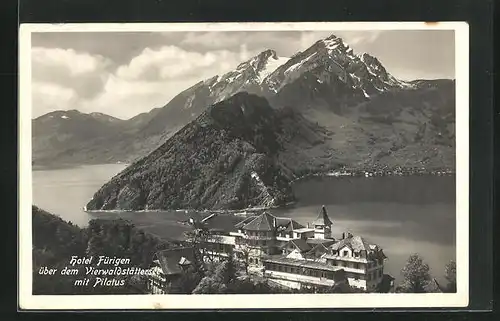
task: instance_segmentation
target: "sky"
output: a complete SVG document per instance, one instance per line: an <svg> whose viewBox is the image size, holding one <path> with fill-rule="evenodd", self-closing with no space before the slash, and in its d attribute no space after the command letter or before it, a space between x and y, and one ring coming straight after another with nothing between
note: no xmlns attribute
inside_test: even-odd
<svg viewBox="0 0 500 321"><path fill-rule="evenodd" d="M444 30L431 30L333 31L266 31L240 32L236 31L194 32L175 31L171 32L50 32L32 33L32 118L37 117L52 111L76 109L82 112L102 112L125 120L138 114L166 104L177 94L202 80L233 70L240 63L267 49L274 49L279 56L288 57L311 46L315 42L332 34L342 38L357 53L366 52L378 58L388 71L397 78L404 80L448 78L455 79L455 48L454 31Z"/></svg>

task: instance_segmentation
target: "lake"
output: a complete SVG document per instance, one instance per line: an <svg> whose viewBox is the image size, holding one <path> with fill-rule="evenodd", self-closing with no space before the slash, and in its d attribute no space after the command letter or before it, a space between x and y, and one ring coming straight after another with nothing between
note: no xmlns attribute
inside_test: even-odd
<svg viewBox="0 0 500 321"><path fill-rule="evenodd" d="M431 267L431 272L438 280L442 280L445 264L455 257L456 250L455 243L455 176L388 176L386 177L314 177L294 184L294 191L298 201L292 207L271 211L274 215L290 217L305 225L316 217L321 205L325 205L334 224L332 228L334 237L339 237L345 230L363 236L369 241L381 246L388 257L385 270L394 276L397 283L400 277L399 271L410 254L418 252ZM98 217L110 219L120 217L131 220L137 225L159 236L177 238L187 229L178 222L187 219L183 212L101 213L85 213L83 207L103 184L127 166L123 164L85 166L70 168L33 171L33 204L76 224L83 227L87 225L89 220Z"/></svg>

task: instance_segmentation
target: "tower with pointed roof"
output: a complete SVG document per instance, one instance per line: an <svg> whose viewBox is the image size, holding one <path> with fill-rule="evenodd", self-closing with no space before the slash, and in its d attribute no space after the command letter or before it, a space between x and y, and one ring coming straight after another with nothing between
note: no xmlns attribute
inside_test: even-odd
<svg viewBox="0 0 500 321"><path fill-rule="evenodd" d="M326 207L323 205L321 210L316 219L311 223L313 228L314 228L314 238L323 239L331 239L331 227L333 223L330 219L327 212Z"/></svg>

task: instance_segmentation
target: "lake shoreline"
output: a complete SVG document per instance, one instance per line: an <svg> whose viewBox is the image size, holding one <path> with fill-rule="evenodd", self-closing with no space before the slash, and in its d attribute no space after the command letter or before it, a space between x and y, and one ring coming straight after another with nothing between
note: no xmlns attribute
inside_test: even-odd
<svg viewBox="0 0 500 321"><path fill-rule="evenodd" d="M322 205L326 206L334 223L332 230L333 235L338 236L347 231L363 236L386 249L390 259L387 265L387 271L396 276L408 257L408 253L416 252L425 253L424 258L438 278L446 262L455 258L456 248L456 215L455 190L456 182L453 176L415 175L403 176L371 177L367 178L362 175L338 177L330 171L322 175L296 181L292 186L295 196L295 202L269 210L274 216L291 218L302 224L315 219ZM163 210L149 210L136 213L116 210L106 212L100 211L84 212L82 208L93 196L96 190L124 168L124 163L98 166L92 165L78 167L71 169L37 171L33 173L33 203L43 209L55 214L63 219L83 228L92 220L116 220L121 219L132 222L135 226L160 237L178 238L188 226L184 224L190 217L184 212L203 217L215 212L237 222L266 208L256 208L232 210L206 210L196 214L191 209Z"/></svg>
<svg viewBox="0 0 500 321"><path fill-rule="evenodd" d="M368 178L372 177L405 176L403 177L416 176L451 176L456 175L455 170L449 169L443 169L441 170L436 170L432 171L422 170L419 171L415 170L389 170L383 171L361 170L341 170L335 171L319 172L308 174L295 178L290 182L295 183L309 178L318 177L358 177L356 178L364 177Z"/></svg>
<svg viewBox="0 0 500 321"><path fill-rule="evenodd" d="M130 165L132 165L128 163L115 162L111 163L107 163L85 164L32 164L32 171L40 171L57 170L74 169L83 168L89 166L97 166L116 165L120 165L128 167Z"/></svg>
<svg viewBox="0 0 500 321"><path fill-rule="evenodd" d="M291 202L281 206L249 208L229 210L216 210L204 209L200 210L192 209L170 209L132 210L119 210L121 209L113 210L87 210L84 205L83 211L87 213L97 214L102 213L150 213L173 212L183 212L187 214L195 212L198 213L204 213L228 214L234 214L232 215L242 214L242 212L258 213L259 212L274 209L283 209L291 205L295 204L295 202Z"/></svg>

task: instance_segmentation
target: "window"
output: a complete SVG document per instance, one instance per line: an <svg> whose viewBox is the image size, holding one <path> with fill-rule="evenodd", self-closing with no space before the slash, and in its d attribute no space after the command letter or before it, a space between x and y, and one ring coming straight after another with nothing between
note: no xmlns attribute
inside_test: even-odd
<svg viewBox="0 0 500 321"><path fill-rule="evenodd" d="M343 251L343 256L348 256L348 251L346 250Z"/></svg>
<svg viewBox="0 0 500 321"><path fill-rule="evenodd" d="M379 270L378 275L380 277L382 277L382 270Z"/></svg>
<svg viewBox="0 0 500 321"><path fill-rule="evenodd" d="M367 281L370 281L371 279L371 274L370 272L367 276Z"/></svg>

